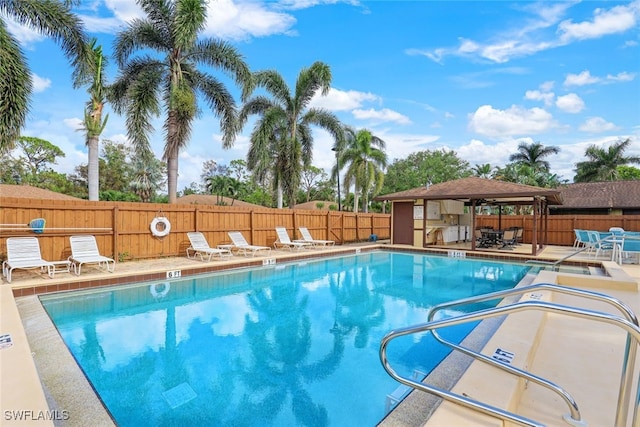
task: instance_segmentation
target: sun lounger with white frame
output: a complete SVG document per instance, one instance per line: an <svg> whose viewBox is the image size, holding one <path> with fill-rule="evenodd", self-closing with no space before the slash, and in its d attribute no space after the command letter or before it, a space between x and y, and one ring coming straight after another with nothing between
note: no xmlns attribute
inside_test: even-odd
<svg viewBox="0 0 640 427"><path fill-rule="evenodd" d="M212 257L216 255L220 257L220 258L232 256L231 250L227 249L210 247L204 235L200 232L188 232L187 235L190 241L191 245L186 251L187 253L187 258L196 258L198 255L202 261L211 261Z"/></svg>
<svg viewBox="0 0 640 427"><path fill-rule="evenodd" d="M293 242L303 242L310 243L317 247L320 246L334 246L336 241L329 240L314 239L309 231L306 227L299 227L300 234L302 235L302 239L297 239Z"/></svg>
<svg viewBox="0 0 640 427"><path fill-rule="evenodd" d="M80 275L82 264L97 264L98 268L102 268L109 272L113 272L115 268L115 260L111 258L101 255L98 248L95 236L91 235L79 235L75 236L70 236L70 242L72 254L68 259L72 264L76 275Z"/></svg>
<svg viewBox="0 0 640 427"><path fill-rule="evenodd" d="M32 269L39 268L43 272L46 270L49 277L53 278L56 272L69 272L70 262L67 260L50 262L43 259L41 253L39 241L36 237L12 237L7 239L6 243L7 249L7 258L2 264L2 273L6 280L10 283L12 279L12 273L14 269Z"/></svg>
<svg viewBox="0 0 640 427"><path fill-rule="evenodd" d="M274 248L285 248L290 250L294 250L309 249L315 247L311 242L293 241L291 240L287 231L285 227L275 227L278 238L274 243Z"/></svg>
<svg viewBox="0 0 640 427"><path fill-rule="evenodd" d="M241 232L237 231L229 231L228 234L236 250L246 256L250 253L253 256L260 252L270 252L272 248L265 246L253 245L249 244Z"/></svg>

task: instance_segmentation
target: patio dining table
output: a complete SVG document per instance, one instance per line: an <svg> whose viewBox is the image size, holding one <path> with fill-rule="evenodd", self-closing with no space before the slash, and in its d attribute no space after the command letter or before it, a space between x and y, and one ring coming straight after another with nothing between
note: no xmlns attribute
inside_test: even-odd
<svg viewBox="0 0 640 427"><path fill-rule="evenodd" d="M502 238L503 234L503 230L481 230L482 236L480 247L486 248L490 247L494 247L498 245L498 243Z"/></svg>

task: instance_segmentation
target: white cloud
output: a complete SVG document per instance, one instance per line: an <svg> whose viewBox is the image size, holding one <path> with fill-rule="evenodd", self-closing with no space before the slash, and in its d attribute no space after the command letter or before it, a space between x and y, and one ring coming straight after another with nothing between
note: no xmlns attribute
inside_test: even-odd
<svg viewBox="0 0 640 427"><path fill-rule="evenodd" d="M79 118L76 117L72 118L64 119L63 122L64 125L71 130L76 131L77 131L83 128L83 120Z"/></svg>
<svg viewBox="0 0 640 427"><path fill-rule="evenodd" d="M585 132L593 133L597 133L609 131L617 129L616 125L610 122L608 122L604 119L600 117L592 117L587 119L584 123L580 125L579 130Z"/></svg>
<svg viewBox="0 0 640 427"><path fill-rule="evenodd" d="M477 164L484 164L488 163L495 167L498 166L502 167L509 162L509 156L513 153L517 151L517 145L523 140L509 139L492 145L486 144L482 141L477 139L472 139L469 143L454 149L460 158L466 160L472 167Z"/></svg>
<svg viewBox="0 0 640 427"><path fill-rule="evenodd" d="M591 75L589 71L585 70L578 74L568 74L564 82L564 86L582 86L590 84L594 84L599 82L602 80L599 78Z"/></svg>
<svg viewBox="0 0 640 427"><path fill-rule="evenodd" d="M608 82L609 81L616 82L621 82L632 81L635 79L636 73L622 72L621 72L616 75L614 75L608 74L606 78Z"/></svg>
<svg viewBox="0 0 640 427"><path fill-rule="evenodd" d="M205 34L232 40L240 40L252 37L262 37L274 34L292 34L291 29L297 20L290 14L269 10L264 4L248 1L217 0L209 3L209 10Z"/></svg>
<svg viewBox="0 0 640 427"><path fill-rule="evenodd" d="M593 20L575 23L571 20L559 21L576 2L537 2L520 8L529 15L522 14L523 18L512 27L495 33L491 39L483 42L460 37L457 46L428 49L406 49L407 55L423 55L436 62L441 64L446 56L475 57L498 63L505 63L516 57L530 56L538 52L566 45L577 40L601 37L610 34L620 33L632 29L637 24L640 8L637 0L628 5L616 6L607 10L599 8L595 9ZM550 36L548 29L558 24L556 35Z"/></svg>
<svg viewBox="0 0 640 427"><path fill-rule="evenodd" d="M204 32L205 35L231 40L242 40L254 37L263 37L275 34L294 34L292 28L297 21L292 15L285 12L273 10L279 5L246 0L216 0L208 3L207 20ZM105 5L115 16L108 18L99 18L94 15L90 16L86 15L81 17L90 31L115 33L122 24L130 22L134 19L146 17L136 2L129 0L106 0Z"/></svg>
<svg viewBox="0 0 640 427"><path fill-rule="evenodd" d="M363 103L367 101L374 102L381 101L381 98L369 92L362 92L351 90L347 91L343 91L333 88L331 88L326 96L323 96L318 92L316 92L309 105L313 107L324 108L330 111L346 111L361 107Z"/></svg>
<svg viewBox="0 0 640 427"><path fill-rule="evenodd" d="M33 87L34 94L35 93L39 93L44 91L50 87L51 85L51 80L46 78L44 78L32 73L31 76Z"/></svg>
<svg viewBox="0 0 640 427"><path fill-rule="evenodd" d="M395 122L401 124L410 124L411 120L407 117L395 111L385 108L381 110L369 109L368 110L356 109L352 111L353 116L357 119L364 120L372 120L382 122Z"/></svg>
<svg viewBox="0 0 640 427"><path fill-rule="evenodd" d="M616 6L608 10L598 8L594 10L594 20L575 23L571 20L565 20L559 24L558 30L561 35L561 40L567 41L598 38L610 34L620 33L633 28L636 24L639 14L637 1L630 4L621 6Z"/></svg>
<svg viewBox="0 0 640 427"><path fill-rule="evenodd" d="M23 47L29 48L31 45L44 39L44 36L38 32L28 27L23 26L8 18L4 18L7 25L9 31L18 41Z"/></svg>
<svg viewBox="0 0 640 427"><path fill-rule="evenodd" d="M501 137L519 135L537 134L545 132L551 129L559 127L552 115L543 109L539 108L526 109L515 105L506 110L495 109L490 105L483 105L470 115L469 120L469 130L491 137Z"/></svg>
<svg viewBox="0 0 640 427"><path fill-rule="evenodd" d="M573 93L571 93L563 96L559 96L556 100L556 106L562 110L569 113L578 113L582 111L585 107L584 102L579 96Z"/></svg>
<svg viewBox="0 0 640 427"><path fill-rule="evenodd" d="M555 95L553 92L544 92L537 90L530 90L525 92L525 99L538 101L542 101L547 106L552 106Z"/></svg>

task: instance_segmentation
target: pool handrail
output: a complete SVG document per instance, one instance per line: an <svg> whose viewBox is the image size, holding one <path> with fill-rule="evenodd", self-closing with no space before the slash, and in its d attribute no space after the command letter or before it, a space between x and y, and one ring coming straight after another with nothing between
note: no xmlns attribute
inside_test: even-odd
<svg viewBox="0 0 640 427"><path fill-rule="evenodd" d="M386 354L386 349L390 341L398 337L415 333L433 331L441 327L449 326L501 316L517 312L531 310L538 310L605 322L619 326L627 331L627 345L624 358L621 392L629 391L623 403L619 400L616 415L616 426L622 426L626 425L631 384L626 381L632 380L635 357L637 347L640 342L640 327L631 321L611 314L546 302L529 300L491 308L436 321L431 321L413 326L392 330L383 337L380 347L380 358L384 368L391 377L404 384L419 390L436 395L441 398L466 407L503 420L526 426L539 426L537 422L521 416L463 396L427 384L419 383L401 376L395 372L389 363ZM573 407L569 405L572 410L572 414L563 416L566 422L575 425L580 425L584 423L575 417ZM633 427L640 427L640 419L638 411L639 402L635 402ZM495 295L515 290L508 290L480 296L474 298L485 299L496 299ZM570 293L577 292L590 294L590 292L571 289ZM631 346L631 338L635 338L636 346ZM473 297L458 301L470 302ZM546 287L557 287L545 283ZM571 288L559 287L566 291ZM640 397L640 384L637 391ZM457 301L447 304L456 305Z"/></svg>
<svg viewBox="0 0 640 427"><path fill-rule="evenodd" d="M467 298L434 306L429 310L428 321L432 321L437 312L456 306L514 296L542 290L546 290L600 301L611 305L619 310L627 320L637 326L640 324L636 315L630 307L620 300L605 294L591 291L587 291L549 283L540 283ZM431 330L432 335L435 339L443 344L484 362L517 375L521 375L543 386L554 390L563 398L570 408L577 407L573 398L560 388L558 389L556 385L546 380L514 367L506 365L486 356L446 340L440 336L436 330ZM618 405L624 412L628 411L629 396L633 380L633 370L636 351L636 347L632 347L630 337L627 335L626 351L630 352L627 362L632 364L623 368L618 400ZM576 415L572 410L571 418L579 420L579 411Z"/></svg>

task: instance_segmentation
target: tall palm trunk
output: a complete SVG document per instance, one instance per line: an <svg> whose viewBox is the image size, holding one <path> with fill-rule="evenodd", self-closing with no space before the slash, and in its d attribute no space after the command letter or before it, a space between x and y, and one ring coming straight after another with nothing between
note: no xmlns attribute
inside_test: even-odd
<svg viewBox="0 0 640 427"><path fill-rule="evenodd" d="M282 182L278 182L277 189L277 207L278 209L282 209L283 207L283 189L281 183Z"/></svg>
<svg viewBox="0 0 640 427"><path fill-rule="evenodd" d="M90 201L99 201L99 148L99 135L92 135L87 139L88 151L88 195ZM101 121L99 117L97 121Z"/></svg>

